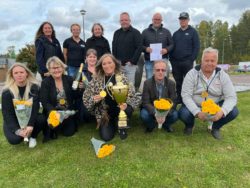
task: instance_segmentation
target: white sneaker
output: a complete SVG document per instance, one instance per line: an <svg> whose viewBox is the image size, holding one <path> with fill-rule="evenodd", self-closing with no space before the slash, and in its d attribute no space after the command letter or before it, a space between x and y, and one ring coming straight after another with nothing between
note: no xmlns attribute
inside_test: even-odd
<svg viewBox="0 0 250 188"><path fill-rule="evenodd" d="M30 137L29 142L29 148L34 148L37 144L37 142L35 138Z"/></svg>

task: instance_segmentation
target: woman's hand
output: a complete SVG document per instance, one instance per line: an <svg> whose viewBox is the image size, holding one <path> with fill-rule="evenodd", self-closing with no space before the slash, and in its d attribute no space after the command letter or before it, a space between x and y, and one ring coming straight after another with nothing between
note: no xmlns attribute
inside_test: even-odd
<svg viewBox="0 0 250 188"><path fill-rule="evenodd" d="M29 137L31 134L33 130L33 127L31 126L27 126L25 130L26 132L26 137Z"/></svg>
<svg viewBox="0 0 250 188"><path fill-rule="evenodd" d="M94 97L93 95L93 99L95 103L101 102L100 101L104 98L99 95L95 95Z"/></svg>
<svg viewBox="0 0 250 188"><path fill-rule="evenodd" d="M125 103L123 103L119 105L119 108L124 111L125 109L126 111L127 105L126 103Z"/></svg>

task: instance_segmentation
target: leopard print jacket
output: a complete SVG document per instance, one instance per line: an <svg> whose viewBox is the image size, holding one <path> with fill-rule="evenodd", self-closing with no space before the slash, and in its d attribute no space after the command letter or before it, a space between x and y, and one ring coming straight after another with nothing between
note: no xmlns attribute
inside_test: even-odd
<svg viewBox="0 0 250 188"><path fill-rule="evenodd" d="M95 114L96 119L98 120L102 118L102 113L103 115L106 110L106 107L105 100L101 100L99 103L95 103L93 99L93 96L98 95L103 89L103 87L104 77L96 76L90 81L83 94L83 103L90 113L91 112L94 116ZM141 99L136 95L135 94L135 90L133 85L131 84L129 84L128 80L125 75L121 73L120 75L122 76L122 83L128 85L129 85L128 96L126 102L129 105L134 109L135 109L140 105Z"/></svg>

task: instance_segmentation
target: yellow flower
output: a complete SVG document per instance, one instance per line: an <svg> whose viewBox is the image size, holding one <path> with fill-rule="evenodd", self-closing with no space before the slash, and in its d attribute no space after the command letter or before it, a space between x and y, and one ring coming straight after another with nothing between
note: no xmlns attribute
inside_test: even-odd
<svg viewBox="0 0 250 188"><path fill-rule="evenodd" d="M97 156L99 158L103 158L109 155L114 151L115 147L114 145L110 144L111 145L106 144L102 146L99 150Z"/></svg>
<svg viewBox="0 0 250 188"><path fill-rule="evenodd" d="M32 104L32 102L28 100L27 101L25 100L14 100L13 104L14 102L14 106L19 105L31 106Z"/></svg>
<svg viewBox="0 0 250 188"><path fill-rule="evenodd" d="M210 115L214 115L221 110L220 106L215 103L212 99L207 99L207 100L202 102L201 104L202 110L202 112L210 114Z"/></svg>
<svg viewBox="0 0 250 188"><path fill-rule="evenodd" d="M60 115L61 114L57 113L58 112L54 110L50 112L48 119L48 124L55 128L56 127L60 124L59 118L60 120Z"/></svg>
<svg viewBox="0 0 250 188"><path fill-rule="evenodd" d="M166 99L160 98L162 99L156 100L154 102L154 107L158 110L165 110L163 111L169 110L172 106L173 104L171 100L170 99Z"/></svg>

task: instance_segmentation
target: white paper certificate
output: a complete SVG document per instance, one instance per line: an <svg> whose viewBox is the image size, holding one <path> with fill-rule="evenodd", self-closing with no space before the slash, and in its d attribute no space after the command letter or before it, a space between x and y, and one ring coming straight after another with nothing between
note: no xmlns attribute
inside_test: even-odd
<svg viewBox="0 0 250 188"><path fill-rule="evenodd" d="M152 51L150 54L150 61L153 61L162 59L162 55L161 53L162 47L162 43L153 43L155 44L150 44L150 49L151 47Z"/></svg>

